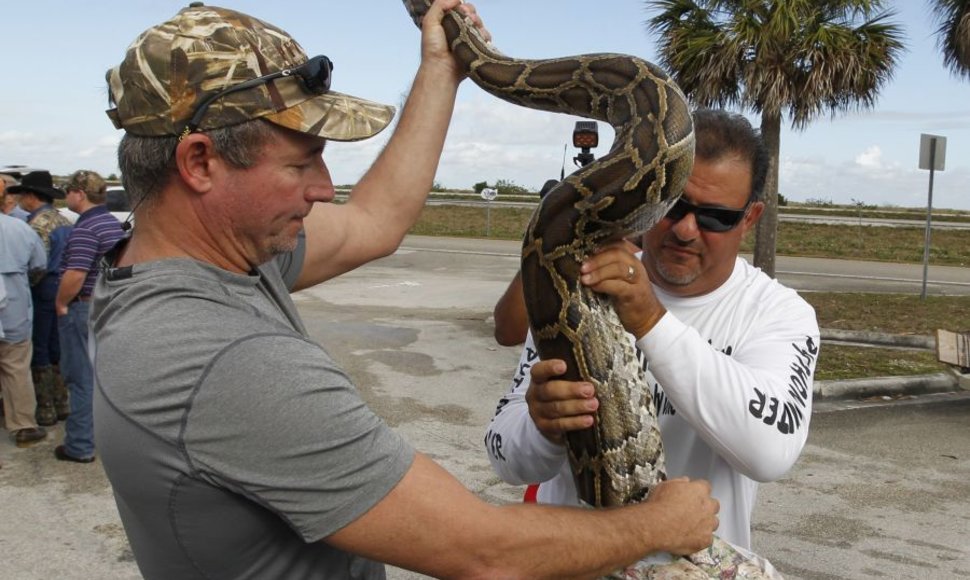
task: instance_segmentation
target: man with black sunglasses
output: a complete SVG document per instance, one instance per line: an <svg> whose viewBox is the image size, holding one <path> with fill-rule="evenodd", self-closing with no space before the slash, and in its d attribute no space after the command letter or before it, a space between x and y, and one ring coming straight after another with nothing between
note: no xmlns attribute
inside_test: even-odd
<svg viewBox="0 0 970 580"><path fill-rule="evenodd" d="M695 111L695 164L682 196L663 219L642 238L642 256L631 243L614 244L589 259L582 267L582 283L610 296L646 370L666 451L668 477L707 478L721 507L718 535L742 548L750 548L750 524L758 483L779 478L794 465L806 441L811 414L813 374L819 346L819 332L813 308L796 294L737 256L743 237L754 227L764 208L761 198L767 169L767 153L759 135L742 116L714 110ZM528 494L543 503L577 504L577 495L565 453L564 432L590 427L599 404L591 384L556 380L565 369L559 360L539 361L523 317L522 289L513 282L501 301L503 316L496 315L496 336L527 340L509 392L502 398L484 440L493 469L509 484L540 484Z"/></svg>
<svg viewBox="0 0 970 580"><path fill-rule="evenodd" d="M426 456L416 451L367 407L347 375L309 335L289 294L319 283L394 251L421 211L432 182L462 74L448 50L441 22L445 10L460 10L481 28L473 7L455 0L437 0L423 21L421 62L395 132L345 204L333 205L334 187L322 155L326 142L369 138L389 125L392 108L331 90L333 65L325 56L308 59L296 41L279 28L242 13L196 3L135 39L121 64L108 73L112 120L126 132L119 146L119 165L136 214L131 236L107 257L94 296L91 322L96 339L96 443L136 560L145 578L367 578L385 577L383 561L438 577L554 577L603 574L654 550L690 552L710 543L717 507L705 482L672 481L649 503L603 514L583 510L489 506ZM556 546L532 547L566 529Z"/></svg>

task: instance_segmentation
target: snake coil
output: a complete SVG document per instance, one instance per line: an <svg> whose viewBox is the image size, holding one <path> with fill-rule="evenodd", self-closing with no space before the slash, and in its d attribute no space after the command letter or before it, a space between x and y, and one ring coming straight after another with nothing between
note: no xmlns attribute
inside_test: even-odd
<svg viewBox="0 0 970 580"><path fill-rule="evenodd" d="M668 74L654 64L630 55L603 53L537 60L513 59L496 50L454 10L445 15L442 24L452 52L474 83L494 96L517 105L603 121L614 127L614 142L606 155L569 175L542 198L528 226L523 240L521 272L530 327L541 359L562 358L568 366L563 379L593 383L600 403L593 428L567 433L568 456L581 500L594 507L616 506L641 501L665 475L665 462L656 413L642 368L609 300L582 286L578 275L583 260L606 243L644 233L665 215L682 191L692 169L694 148L693 126L687 99ZM717 539L712 548L662 566L649 564L625 570L625 578L647 578L659 573L682 577L763 578L759 564L748 560L725 542ZM430 0L402 0L419 29Z"/></svg>

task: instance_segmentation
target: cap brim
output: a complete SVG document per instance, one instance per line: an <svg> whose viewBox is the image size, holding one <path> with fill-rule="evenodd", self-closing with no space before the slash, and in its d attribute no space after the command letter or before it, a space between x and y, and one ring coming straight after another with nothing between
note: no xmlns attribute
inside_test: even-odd
<svg viewBox="0 0 970 580"><path fill-rule="evenodd" d="M262 117L276 124L290 129L336 141L355 141L372 137L388 126L394 115L394 107L362 99L341 93L330 91L276 113L271 113Z"/></svg>
<svg viewBox="0 0 970 580"><path fill-rule="evenodd" d="M66 199L66 193L60 189L34 186L24 185L15 185L7 188L7 192L13 194L31 193L44 195L53 199Z"/></svg>

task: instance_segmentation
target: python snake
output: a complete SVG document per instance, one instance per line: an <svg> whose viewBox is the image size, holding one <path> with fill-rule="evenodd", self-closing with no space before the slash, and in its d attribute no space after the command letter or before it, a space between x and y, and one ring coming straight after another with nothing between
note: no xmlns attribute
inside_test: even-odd
<svg viewBox="0 0 970 580"><path fill-rule="evenodd" d="M692 169L694 140L691 116L686 98L668 74L654 64L629 55L603 53L537 60L515 59L500 53L455 11L446 14L442 24L453 55L476 84L490 94L517 105L603 121L614 127L614 142L608 154L568 176L543 197L528 226L523 241L521 270L529 322L541 359L559 358L567 362L566 380L591 382L600 402L593 428L567 433L568 456L581 500L594 507L618 506L643 500L655 484L665 479L665 460L656 414L641 364L609 300L579 283L579 269L585 258L607 243L643 233L663 217L680 194ZM618 573L625 578L680 577L759 577L756 568L724 541L717 540L712 548L666 565L647 564ZM427 0L402 0L418 28L431 2Z"/></svg>

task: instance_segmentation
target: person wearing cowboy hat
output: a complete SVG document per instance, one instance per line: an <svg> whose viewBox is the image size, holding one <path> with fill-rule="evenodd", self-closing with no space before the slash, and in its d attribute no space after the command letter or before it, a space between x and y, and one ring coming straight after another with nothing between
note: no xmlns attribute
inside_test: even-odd
<svg viewBox="0 0 970 580"><path fill-rule="evenodd" d="M55 299L58 291L60 261L72 226L70 221L53 206L54 199L65 199L66 195L63 190L54 186L51 174L45 170L26 172L19 185L8 186L8 193L19 194L21 207L28 212L27 222L40 237L47 253L47 270L43 277L30 288L34 306L33 349L31 369L37 397L36 420L40 426L51 426L67 418L70 411L67 389L62 379L59 367L60 353L57 317L55 311Z"/></svg>
<svg viewBox="0 0 970 580"><path fill-rule="evenodd" d="M52 176L50 172L46 170L36 170L25 174L21 179L20 184L10 186L8 190L11 193L23 195L28 194L35 197L43 203L48 204L52 204L54 199L65 199L65 192L61 189L54 186Z"/></svg>

